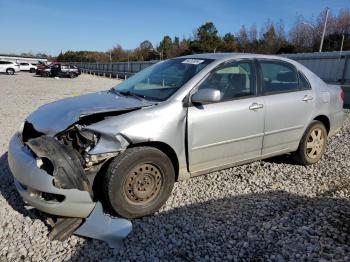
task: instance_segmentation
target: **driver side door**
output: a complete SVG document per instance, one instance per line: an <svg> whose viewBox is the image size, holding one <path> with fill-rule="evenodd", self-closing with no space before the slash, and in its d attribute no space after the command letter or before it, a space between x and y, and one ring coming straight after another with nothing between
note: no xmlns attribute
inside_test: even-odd
<svg viewBox="0 0 350 262"><path fill-rule="evenodd" d="M257 86L255 64L251 61L243 60L245 61L228 62L214 69L199 85L194 92L197 90L205 88L218 89L221 93L221 101L214 103L200 104L188 106L188 157L190 172L194 175L211 170L219 169L240 162L258 157L261 155L264 131L264 119L265 111L263 99L257 96Z"/></svg>

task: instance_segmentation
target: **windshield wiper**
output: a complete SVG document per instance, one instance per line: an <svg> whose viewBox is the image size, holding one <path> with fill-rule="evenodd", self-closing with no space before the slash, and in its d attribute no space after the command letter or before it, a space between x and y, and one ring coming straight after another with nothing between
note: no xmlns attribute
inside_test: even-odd
<svg viewBox="0 0 350 262"><path fill-rule="evenodd" d="M130 96L138 99L142 101L146 101L145 96L138 94L128 91L122 92L124 91L119 91L115 90L115 91L124 96Z"/></svg>
<svg viewBox="0 0 350 262"><path fill-rule="evenodd" d="M114 88L111 88L109 91L113 93L119 95L117 96L121 96L121 93Z"/></svg>

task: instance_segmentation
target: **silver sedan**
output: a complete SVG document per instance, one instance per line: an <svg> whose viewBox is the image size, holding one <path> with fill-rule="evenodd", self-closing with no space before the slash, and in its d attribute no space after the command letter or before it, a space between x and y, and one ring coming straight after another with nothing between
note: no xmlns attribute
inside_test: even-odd
<svg viewBox="0 0 350 262"><path fill-rule="evenodd" d="M142 71L110 90L66 99L42 106L27 118L17 134L11 139L9 151L9 162L18 191L25 200L42 211L59 216L84 218L89 215L99 200L118 215L128 218L140 217L154 213L164 204L172 190L174 182L235 165L289 153L299 164L310 165L319 161L326 148L327 138L335 134L341 127L344 119L343 106L343 94L340 87L327 85L309 70L297 62L282 57L239 53L233 54L206 54L186 56L160 62Z"/></svg>

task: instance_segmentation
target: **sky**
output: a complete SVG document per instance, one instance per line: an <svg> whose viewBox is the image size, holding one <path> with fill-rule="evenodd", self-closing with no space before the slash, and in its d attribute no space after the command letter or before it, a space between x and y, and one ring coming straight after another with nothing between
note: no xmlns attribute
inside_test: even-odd
<svg viewBox="0 0 350 262"><path fill-rule="evenodd" d="M104 0L97 1L81 0L38 1L32 0L0 0L0 53L14 53L31 52L35 53L42 52L52 55L57 55L60 51L77 50L106 51L119 43L125 49L135 48L144 40L149 40L155 45L159 43L164 35L184 37L192 36L195 29L207 21L214 22L221 36L228 32L237 33L242 24L249 28L254 22L259 29L269 19L277 23L282 18L287 30L292 26L298 16L302 15L307 20L314 18L328 6L334 14L343 8L350 8L350 0L194 0L126 0L122 1Z"/></svg>

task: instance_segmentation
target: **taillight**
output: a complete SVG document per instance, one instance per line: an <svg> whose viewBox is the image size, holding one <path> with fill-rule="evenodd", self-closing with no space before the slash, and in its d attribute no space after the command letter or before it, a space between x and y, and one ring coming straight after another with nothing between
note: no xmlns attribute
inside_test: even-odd
<svg viewBox="0 0 350 262"><path fill-rule="evenodd" d="M341 89L340 96L344 104L345 97L345 94L343 90L344 89Z"/></svg>

